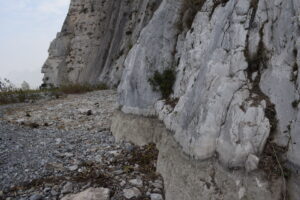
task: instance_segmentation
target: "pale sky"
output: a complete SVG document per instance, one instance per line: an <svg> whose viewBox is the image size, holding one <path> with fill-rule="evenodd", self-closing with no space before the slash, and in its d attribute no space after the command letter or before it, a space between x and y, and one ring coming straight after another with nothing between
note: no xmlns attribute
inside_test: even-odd
<svg viewBox="0 0 300 200"><path fill-rule="evenodd" d="M42 79L41 68L48 55L48 50L50 43L55 37L56 33L60 31L68 9L70 0L0 0L0 78L7 78L17 85L20 85L24 80L28 82L32 88L40 85Z"/></svg>

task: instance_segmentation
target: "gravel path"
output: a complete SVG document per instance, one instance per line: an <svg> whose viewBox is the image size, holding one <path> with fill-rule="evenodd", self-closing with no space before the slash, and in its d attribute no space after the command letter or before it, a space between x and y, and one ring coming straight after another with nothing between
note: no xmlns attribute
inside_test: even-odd
<svg viewBox="0 0 300 200"><path fill-rule="evenodd" d="M163 186L161 177L155 173L155 165L158 153L153 144L143 147L137 147L129 143L116 143L108 128L113 109L108 109L109 106L113 107L114 92L108 91L102 91L83 95L77 95L61 100L32 104L23 104L0 107L0 136L0 199L8 200L13 199L31 200L36 199L60 199L70 193L77 193L91 187L104 187L110 189L111 200L127 199L125 192L135 192L136 196L128 199L151 199L151 195L163 199ZM57 115L65 119L69 118L66 124L72 127L62 129L58 127L63 123L51 123L54 112L45 112L40 122L34 113L40 113L48 104L50 110L54 110L58 104L70 106L62 106L60 111ZM33 110L27 120L34 119L37 124L48 118L52 125L44 126L28 126L29 121L25 123L18 123L16 116L24 116L24 108ZM106 121L95 126L90 115L80 116L81 121L76 123L79 113L75 110L87 109L87 106L93 113L93 117L98 119L102 118ZM101 111L89 106L94 105L98 108L102 106ZM93 128L88 125L92 124ZM100 98L104 96L108 98ZM9 118L11 121L5 120Z"/></svg>

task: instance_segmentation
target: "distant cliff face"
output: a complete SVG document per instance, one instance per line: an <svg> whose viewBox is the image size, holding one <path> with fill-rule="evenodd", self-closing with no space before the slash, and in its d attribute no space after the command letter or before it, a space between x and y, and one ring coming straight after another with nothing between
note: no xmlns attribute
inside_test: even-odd
<svg viewBox="0 0 300 200"><path fill-rule="evenodd" d="M205 0L121 1L95 1L72 1L70 10L62 31L51 45L49 58L43 68L45 75L45 83L61 84L67 81L74 82L105 82L112 86L118 85L119 101L123 113L147 116L157 116L173 134L175 140L186 154L198 160L203 161L216 157L223 167L229 169L241 169L250 172L264 164L267 159L268 150L280 153L293 178L297 177L300 164L300 116L299 107L300 97L298 88L300 83L300 0ZM171 68L177 76L173 88L173 93L168 101L162 100L161 93L153 88L150 80L156 71L161 72ZM300 194L296 192L300 184L292 182L291 187L291 199L296 199Z"/></svg>
<svg viewBox="0 0 300 200"><path fill-rule="evenodd" d="M123 63L128 52L137 41L141 31L151 18L154 12L160 4L160 0L116 0L112 1L104 0L72 0L69 11L61 31L56 38L51 44L49 50L49 56L43 67L42 71L44 74L44 83L49 84L57 85L73 83L83 83L87 82L93 84L104 82L111 86L117 86L121 78L124 66Z"/></svg>

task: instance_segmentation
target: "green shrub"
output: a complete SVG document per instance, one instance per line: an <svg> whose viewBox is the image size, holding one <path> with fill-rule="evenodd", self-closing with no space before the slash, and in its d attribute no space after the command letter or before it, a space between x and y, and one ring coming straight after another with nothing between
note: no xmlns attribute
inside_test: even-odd
<svg viewBox="0 0 300 200"><path fill-rule="evenodd" d="M163 99L168 99L169 97L173 92L173 86L175 82L176 78L175 72L174 69L170 68L165 70L161 73L157 71L155 71L153 77L151 78L149 78L149 82L153 88L154 91L160 91L161 94Z"/></svg>

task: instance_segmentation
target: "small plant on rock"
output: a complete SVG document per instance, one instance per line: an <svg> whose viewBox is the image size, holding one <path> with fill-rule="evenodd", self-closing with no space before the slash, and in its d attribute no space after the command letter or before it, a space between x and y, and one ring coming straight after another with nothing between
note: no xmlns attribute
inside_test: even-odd
<svg viewBox="0 0 300 200"><path fill-rule="evenodd" d="M173 86L176 79L176 77L175 72L173 68L170 68L165 70L161 73L159 71L155 71L153 77L149 78L149 82L155 91L160 91L161 94L163 99L169 99L170 96L173 92Z"/></svg>

